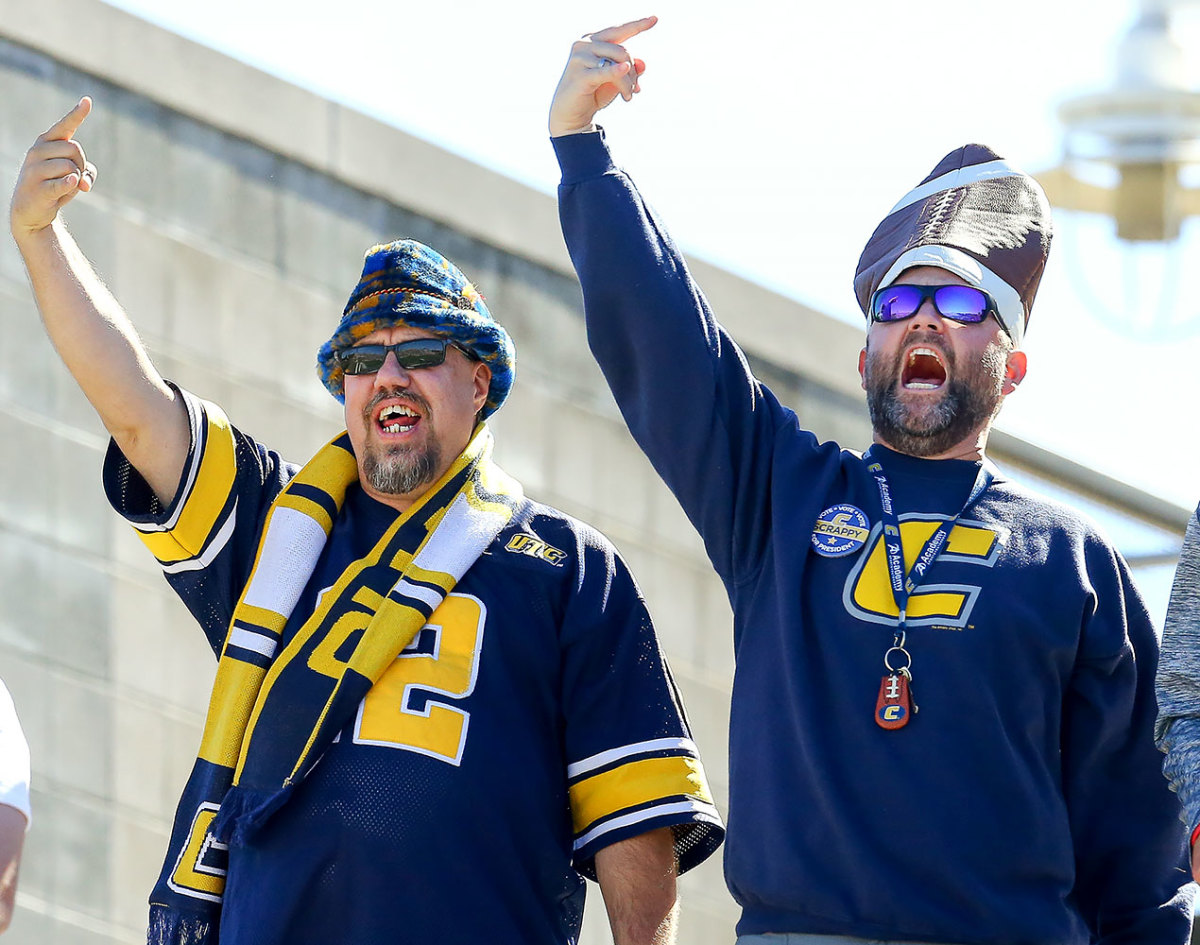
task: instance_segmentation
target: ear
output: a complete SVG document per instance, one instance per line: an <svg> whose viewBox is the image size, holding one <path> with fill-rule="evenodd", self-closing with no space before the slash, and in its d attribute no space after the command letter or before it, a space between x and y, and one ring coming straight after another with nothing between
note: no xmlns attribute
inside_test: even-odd
<svg viewBox="0 0 1200 945"><path fill-rule="evenodd" d="M1006 396L1014 391L1024 378L1027 370L1027 360L1025 352L1018 350L1009 352L1006 362L1006 367L1002 387L1002 394Z"/></svg>
<svg viewBox="0 0 1200 945"><path fill-rule="evenodd" d="M860 375L860 382L863 389L866 390L865 372L867 353L867 348L864 346L860 351L858 363L858 371Z"/></svg>
<svg viewBox="0 0 1200 945"><path fill-rule="evenodd" d="M473 401L476 413L483 407L487 400L492 374L490 367L482 361L473 363L474 370L473 379Z"/></svg>

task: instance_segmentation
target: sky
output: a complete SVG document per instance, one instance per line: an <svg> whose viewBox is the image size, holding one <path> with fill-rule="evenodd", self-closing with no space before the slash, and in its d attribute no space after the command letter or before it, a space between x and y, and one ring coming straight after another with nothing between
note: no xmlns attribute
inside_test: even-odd
<svg viewBox="0 0 1200 945"><path fill-rule="evenodd" d="M660 22L628 47L648 63L641 94L600 114L614 151L685 250L845 320L861 324L850 284L865 239L894 202L927 174L942 155L968 141L981 141L1031 173L1055 167L1062 155L1061 103L1114 86L1117 44L1135 18L1136 0L1008 0L1002 5L946 0L864 0L834 4L691 0L598 3L591 0L447 0L423 4L378 0L207 0L202 4L165 4L158 0L106 1L549 193L558 179L545 127L548 104L573 40L582 34L652 13ZM1190 508L1200 497L1200 444L1192 412L1200 382L1200 299L1187 299L1189 262L1200 259L1200 225L1185 225L1183 239L1171 246L1129 246L1114 239L1110 222L1087 214L1055 211L1056 239L1027 335L1030 375L1004 407L1000 428ZM1197 60L1187 66L1192 88L1200 88L1200 4L1179 0L1178 38ZM781 344L820 344L799 336L779 339Z"/></svg>

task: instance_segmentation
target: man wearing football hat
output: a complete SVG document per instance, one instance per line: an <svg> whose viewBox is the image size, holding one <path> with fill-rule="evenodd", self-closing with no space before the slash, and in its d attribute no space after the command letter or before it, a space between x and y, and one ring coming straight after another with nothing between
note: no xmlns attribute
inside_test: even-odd
<svg viewBox="0 0 1200 945"><path fill-rule="evenodd" d="M659 221L613 158L592 117L618 95L631 100L644 65L621 45L656 22L652 17L590 35L575 43L551 105L550 129L562 171L560 210L565 239L582 283L590 343L633 433L701 534L734 608L735 675L731 716L729 841L725 853L726 882L742 908L740 945L893 942L1029 945L1187 941L1193 888L1184 888L1182 825L1153 744L1155 632L1119 554L1081 517L1008 481L983 455L993 417L1027 370L1020 346L1050 242L1049 208L1037 183L980 145L952 152L887 215L866 245L854 284L869 325L859 364L875 435L865 454L818 441L751 373L746 359L717 321Z"/></svg>
<svg viewBox="0 0 1200 945"><path fill-rule="evenodd" d="M346 430L299 468L231 425L219 407L162 380L130 325L57 218L62 204L93 187L97 175L74 136L92 104L85 99L30 148L13 193L11 221L48 333L114 438L104 467L107 494L159 561L171 585L199 621L220 661L198 759L180 801L165 864L151 898L150 943L293 945L514 942L562 945L578 940L585 875L600 880L617 945L674 942L675 876L712 853L723 833L646 609L624 564L603 535L551 508L532 502L490 459L492 437L485 420L503 404L513 381L513 344L463 273L432 249L409 239L372 247L336 330L318 354L318 376L345 407Z"/></svg>

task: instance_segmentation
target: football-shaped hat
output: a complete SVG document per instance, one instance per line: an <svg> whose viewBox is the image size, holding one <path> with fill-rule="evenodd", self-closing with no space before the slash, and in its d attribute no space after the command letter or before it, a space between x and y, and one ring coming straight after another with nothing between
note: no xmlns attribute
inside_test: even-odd
<svg viewBox="0 0 1200 945"><path fill-rule="evenodd" d="M1040 185L1030 176L1016 169L984 145L968 144L946 155L917 187L904 196L880 223L865 246L857 265L854 288L861 309L868 314L873 292L896 282L904 271L921 265L943 268L990 294L997 304L1000 321L1016 347L1020 346L1048 255L1052 234L1050 206Z"/></svg>

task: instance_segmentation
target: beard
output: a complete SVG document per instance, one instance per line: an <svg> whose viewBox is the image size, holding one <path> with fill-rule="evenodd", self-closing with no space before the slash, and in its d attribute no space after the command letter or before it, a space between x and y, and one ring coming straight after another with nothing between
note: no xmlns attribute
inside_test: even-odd
<svg viewBox="0 0 1200 945"><path fill-rule="evenodd" d="M941 389L941 397L933 403L919 406L906 402L900 380L903 364L902 350L887 364L882 354L869 348L864 375L870 418L874 430L884 443L903 453L919 457L935 456L947 452L994 419L1000 408L1008 350L1000 343L992 342L987 345L980 360L957 370L954 352L935 338L913 338L906 340L937 348L946 360L948 379Z"/></svg>
<svg viewBox="0 0 1200 945"><path fill-rule="evenodd" d="M369 447L363 459L363 472L370 485L381 494L396 495L408 495L421 486L432 482L440 460L440 450L434 445L416 448L410 447Z"/></svg>
<svg viewBox="0 0 1200 945"><path fill-rule="evenodd" d="M363 411L364 422L368 430L373 428L372 412L379 402L388 398L398 398L422 408L421 424L426 427L425 442L421 444L384 446L367 442L362 459L362 472L368 483L382 495L406 495L433 481L441 465L441 448L432 426L427 402L419 395L410 391L386 391L377 393Z"/></svg>

